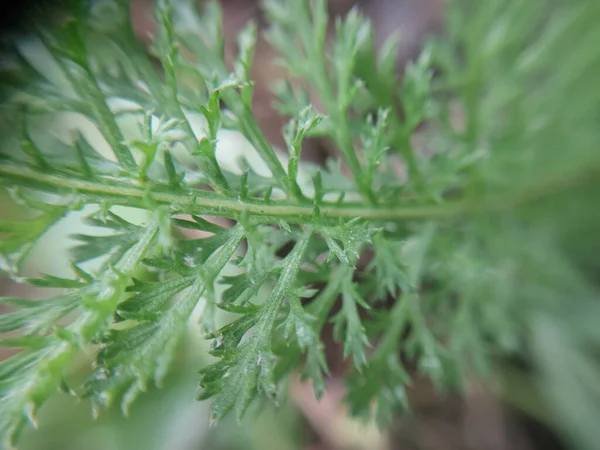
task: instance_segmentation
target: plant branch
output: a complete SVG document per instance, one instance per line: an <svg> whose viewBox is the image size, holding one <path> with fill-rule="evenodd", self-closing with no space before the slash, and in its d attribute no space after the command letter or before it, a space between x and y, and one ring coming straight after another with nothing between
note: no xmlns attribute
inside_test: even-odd
<svg viewBox="0 0 600 450"><path fill-rule="evenodd" d="M315 218L314 207L285 201L243 200L227 198L214 193L192 189L176 189L163 185L142 185L129 181L110 178L92 180L76 177L71 174L59 172L50 173L30 167L0 162L0 184L17 185L53 192L86 194L98 199L109 199L119 205L145 207L149 198L159 204L168 205L172 211L236 218L242 213L267 220L282 218L295 223L304 223ZM374 206L361 203L323 203L319 205L319 218L324 219L350 219L359 218L371 220L393 221L439 219L477 213L506 211L520 205L550 197L559 192L593 181L600 176L600 162L554 175L522 189L505 194L490 196L477 200L456 200L437 205L422 205L399 207Z"/></svg>

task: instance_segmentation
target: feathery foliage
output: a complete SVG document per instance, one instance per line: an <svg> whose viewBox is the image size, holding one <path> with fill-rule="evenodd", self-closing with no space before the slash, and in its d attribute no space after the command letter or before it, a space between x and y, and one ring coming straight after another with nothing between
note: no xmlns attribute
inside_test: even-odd
<svg viewBox="0 0 600 450"><path fill-rule="evenodd" d="M15 442L26 422L36 424L36 412L57 389L90 398L95 411L118 401L125 412L143 390L164 378L193 310L200 304L214 362L200 371L200 399L212 399L212 419L218 421L233 409L240 418L255 398L282 399L287 380L297 369L321 396L328 370L321 334L328 321L352 366L346 399L352 413L385 423L408 406L406 390L415 369L443 388L459 389L473 376L495 377L504 360L518 357L536 366L535 374L521 374L537 381L558 426L581 447L593 448L600 436L593 420L598 412L598 248L600 177L600 88L600 2L588 1L451 1L444 36L428 43L420 57L397 78L393 38L375 53L370 23L355 11L338 20L330 43L325 0L266 0L265 8L270 25L265 37L280 51L283 65L303 83L278 84L278 107L292 118L283 131L287 149L275 149L263 135L252 112L253 84L249 76L258 31L254 23L241 30L236 63L226 66L219 7L210 1L199 12L191 0L158 0L156 7L158 29L151 51L162 66L158 70L132 32L128 1L106 0L95 2L72 1L54 26L36 28L34 42L54 70L44 72L15 39L3 59L1 184L28 216L0 220L0 268L14 279L57 291L44 301L2 297L1 342L17 352L0 363L0 434L7 445ZM71 250L73 278L23 278L22 270L30 251L51 227L85 207L95 209L85 221L101 234L77 234ZM106 145L99 150L85 133L74 133L69 143L38 123L61 112L75 113L94 124ZM303 141L312 136L327 137L339 148L341 161L318 168L301 162ZM254 153L225 165L220 144L223 130L236 130L252 145ZM96 349L96 362L84 387L69 386L69 369L78 354ZM146 211L146 221L134 224L126 219L121 207ZM140 125L137 138L129 139L122 128L126 117ZM236 317L224 325L214 316L218 308ZM223 275L226 264L239 267L236 275ZM320 105L308 105L309 92L317 96ZM85 269L88 261L100 261L97 269ZM215 294L217 283L226 287L221 297ZM365 268L360 255L372 255ZM215 219L231 219L231 227Z"/></svg>

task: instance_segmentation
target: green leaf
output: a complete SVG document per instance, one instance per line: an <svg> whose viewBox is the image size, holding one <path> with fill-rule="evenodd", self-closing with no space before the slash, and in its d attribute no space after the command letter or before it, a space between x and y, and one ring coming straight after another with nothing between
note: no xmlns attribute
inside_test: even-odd
<svg viewBox="0 0 600 450"><path fill-rule="evenodd" d="M183 278L161 283L159 289L151 290L149 285L137 286L142 292L123 303L125 314L137 305L139 312L134 316L147 321L124 329L110 330L102 339L102 349L98 355L97 362L98 368L86 384L85 395L92 398L93 407L97 411L104 406L110 406L115 399L120 399L123 412L127 414L131 405L141 392L145 391L151 382L160 385L169 368L179 344L183 337L188 319L196 305L205 292L207 287L223 268L236 251L243 236L243 231L238 227L231 232L228 240L210 256L202 268L202 272L193 277ZM177 301L169 304L169 300L178 295Z"/></svg>
<svg viewBox="0 0 600 450"><path fill-rule="evenodd" d="M373 230L369 229L367 224L358 219L354 219L335 227L331 227L323 228L321 232L332 254L336 256L342 263L353 266L358 259L360 250L370 242ZM343 247L337 243L342 242Z"/></svg>
<svg viewBox="0 0 600 450"><path fill-rule="evenodd" d="M335 75L336 88L335 92L338 94L339 108L345 110L353 99L353 84L354 69L358 53L368 41L371 33L370 24L361 18L357 9L353 8L344 19L336 21L336 37L332 51L332 58Z"/></svg>
<svg viewBox="0 0 600 450"><path fill-rule="evenodd" d="M36 242L54 225L67 214L69 208L61 206L55 206L51 209L42 211L32 220L6 220L0 219L0 270L14 273L18 272Z"/></svg>
<svg viewBox="0 0 600 450"><path fill-rule="evenodd" d="M234 407L239 418L243 415L257 391L262 392L272 398L275 394L275 382L274 378L275 356L272 350L272 335L279 310L284 300L291 292L312 232L309 228L295 245L293 250L286 258L279 278L270 296L260 308L255 324L251 329L247 328L252 322L238 322L237 326L218 332L221 342L238 343L237 347L225 351L221 354L218 362L205 368L201 372L200 386L203 390L200 398L214 397L211 412L211 418L214 422L224 417ZM251 333L245 342L239 343L243 332ZM229 335L222 335L224 331L228 331Z"/></svg>
<svg viewBox="0 0 600 450"><path fill-rule="evenodd" d="M63 373L63 368L71 361L75 354L74 346L56 337L54 337L48 341L46 346L40 349L26 349L0 362L0 406L2 413L0 417L0 434L4 444L12 446L27 422L37 427L38 420L36 416L37 411L61 382Z"/></svg>
<svg viewBox="0 0 600 450"><path fill-rule="evenodd" d="M373 271L375 276L374 280L375 298L383 300L389 295L393 296L401 292L408 292L415 288L407 271L408 262L402 261L404 242L393 241L386 238L383 232L379 232L374 237L374 256L368 268Z"/></svg>
<svg viewBox="0 0 600 450"><path fill-rule="evenodd" d="M59 320L77 308L81 299L80 295L76 292L70 293L38 301L15 298L0 297L0 304L12 311L3 313L0 317L0 333L22 329L24 333L38 333L47 331L54 327Z"/></svg>
<svg viewBox="0 0 600 450"><path fill-rule="evenodd" d="M415 62L409 63L405 71L401 92L403 103L403 108L408 119L405 125L407 129L413 131L423 120L432 116L433 108L433 102L430 92L433 75L433 71L431 67L431 48L427 46Z"/></svg>
<svg viewBox="0 0 600 450"><path fill-rule="evenodd" d="M233 276L223 276L220 283L229 286L222 294L222 302L226 304L236 303L241 305L245 304L257 294L262 286L273 274L268 272L263 274L253 276L252 278L245 274L241 274Z"/></svg>
<svg viewBox="0 0 600 450"><path fill-rule="evenodd" d="M282 325L284 329L283 334L284 339L288 342L292 341L292 336L294 336L301 350L305 350L313 345L317 345L318 340L318 336L315 332L315 326L316 318L305 312L300 302L299 297L294 296L289 299L289 314L285 321Z"/></svg>
<svg viewBox="0 0 600 450"><path fill-rule="evenodd" d="M92 279L90 275L74 266L74 270L79 277L76 279L58 277L46 274L39 278L27 278L27 282L33 286L49 288L70 289L83 287L90 283Z"/></svg>
<svg viewBox="0 0 600 450"><path fill-rule="evenodd" d="M161 282L138 282L129 290L136 293L123 302L118 306L117 313L120 318L127 320L156 320L170 300L177 294L190 286L194 283L195 277L190 276L173 279Z"/></svg>
<svg viewBox="0 0 600 450"><path fill-rule="evenodd" d="M15 330L15 326L22 327L22 335L15 337L12 341L5 341L5 345L14 345L21 346L25 343L34 344L0 363L0 434L5 444L12 445L28 419L35 427L37 423L36 412L55 390L64 384L64 375L69 365L85 345L93 341L108 328L118 303L123 299L126 286L130 276L151 246L157 231L157 227L150 225L139 240L117 263L122 272L117 272L111 268L106 269L90 284L48 301L25 301L21 299L9 299L7 303L27 309L31 312L25 316L18 310L7 315L7 320L4 325L9 330ZM81 307L82 313L62 329L55 321L77 306ZM53 326L53 334L29 335L33 331L46 331Z"/></svg>
<svg viewBox="0 0 600 450"><path fill-rule="evenodd" d="M288 163L288 177L290 181L295 184L295 187L301 196L300 188L298 185L298 167L301 157L301 151L303 142L319 124L322 120L323 116L316 114L311 106L303 108L298 115L298 119L289 122L284 131L284 136L290 156Z"/></svg>
<svg viewBox="0 0 600 450"><path fill-rule="evenodd" d="M378 110L376 123L371 115L367 120L367 132L361 136L362 143L364 147L367 163L367 174L365 175L368 179L371 186L377 178L378 173L377 170L382 162L385 160L385 155L389 148L386 139L385 132L387 131L388 119L390 113L389 109Z"/></svg>
<svg viewBox="0 0 600 450"><path fill-rule="evenodd" d="M171 221L176 225L183 228L201 231L210 232L208 233L218 234L223 231L223 228L213 223L206 220L199 216L193 215L191 216L193 221L175 218Z"/></svg>
<svg viewBox="0 0 600 450"><path fill-rule="evenodd" d="M247 82L251 81L251 71L256 43L257 35L257 24L250 20L238 34L238 42L237 40L239 56L234 65L234 73L237 79L241 81ZM249 96L244 95L244 102L248 105L250 105L251 97L251 91L249 91Z"/></svg>
<svg viewBox="0 0 600 450"><path fill-rule="evenodd" d="M369 341L366 335L365 329L360 318L357 305L359 305L366 309L369 308L362 298L351 280L347 280L341 291L342 293L342 310L333 318L334 328L334 334L337 340L344 344L344 357L351 356L355 368L360 371L367 363L366 350L370 345Z"/></svg>
<svg viewBox="0 0 600 450"><path fill-rule="evenodd" d="M80 243L72 248L71 252L72 260L76 263L80 263L115 252L112 258L116 260L126 252L130 247L134 245L138 237L136 233L122 233L113 235L91 235L77 234L70 236Z"/></svg>
<svg viewBox="0 0 600 450"><path fill-rule="evenodd" d="M410 376L399 360L399 356L389 355L387 359L382 358L372 362L361 372L353 374L348 381L348 393L346 399L351 408L351 415L367 419L371 418L373 401L376 401L375 417L380 426L387 426L395 416L408 408L408 400L405 387L410 382Z"/></svg>
<svg viewBox="0 0 600 450"><path fill-rule="evenodd" d="M396 413L408 408L405 387L411 379L400 359L402 346L402 334L409 324L417 323L419 328L414 332L421 341L420 343L425 351L420 355L426 366L431 363L431 358L437 355L431 352L428 330L420 319L420 312L418 306L419 299L414 290L409 290L397 299L391 311L381 316L383 335L381 340L368 361L364 360L365 369L351 376L349 380L347 399L353 415L370 418L372 411L372 405L375 400L375 419L382 425L388 425ZM429 223L405 244L402 254L410 263L411 271L408 277L414 286L418 286L424 273L425 259L436 228ZM431 374L433 369L438 374L442 367L427 367Z"/></svg>

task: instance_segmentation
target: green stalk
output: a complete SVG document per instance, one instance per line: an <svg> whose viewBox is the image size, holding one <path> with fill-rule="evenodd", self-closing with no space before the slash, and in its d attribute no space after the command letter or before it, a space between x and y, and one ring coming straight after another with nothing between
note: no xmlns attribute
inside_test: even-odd
<svg viewBox="0 0 600 450"><path fill-rule="evenodd" d="M266 220L284 219L294 223L307 223L315 219L314 207L284 200L280 201L248 200L233 199L209 192L192 189L176 190L169 186L161 185L144 186L130 182L109 178L92 180L74 177L61 172L49 173L29 167L0 162L0 184L40 189L48 192L81 194L90 196L96 201L111 200L114 204L146 208L148 198L161 205L168 205L173 212L214 215L220 217L238 218L242 214ZM320 218L326 220L363 218L369 220L395 221L439 219L479 213L507 211L518 206L550 197L562 191L596 181L600 175L600 162L586 167L560 173L524 188L505 194L490 196L476 200L458 200L436 205L396 206L376 206L363 203L347 203L343 204L322 202L319 206Z"/></svg>

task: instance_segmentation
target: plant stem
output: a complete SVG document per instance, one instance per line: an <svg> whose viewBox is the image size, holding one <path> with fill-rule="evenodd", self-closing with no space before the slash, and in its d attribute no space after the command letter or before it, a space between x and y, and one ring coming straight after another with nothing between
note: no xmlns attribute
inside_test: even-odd
<svg viewBox="0 0 600 450"><path fill-rule="evenodd" d="M47 192L88 194L95 200L109 200L118 205L147 208L149 198L158 204L168 205L173 213L188 213L212 215L222 217L237 218L243 213L261 220L285 219L294 223L311 223L315 213L313 207L286 201L242 200L223 197L215 193L193 189L175 189L167 185L143 185L130 181L108 177L91 180L77 177L69 173L58 172L48 173L35 168L0 161L0 184L42 189ZM370 220L393 221L439 219L471 214L506 211L520 205L550 197L561 191L597 180L600 175L600 162L576 170L566 171L522 189L505 194L484 197L478 200L458 200L436 205L394 206L375 206L363 203L347 203L343 204L322 202L319 206L319 217L332 220L361 218Z"/></svg>

